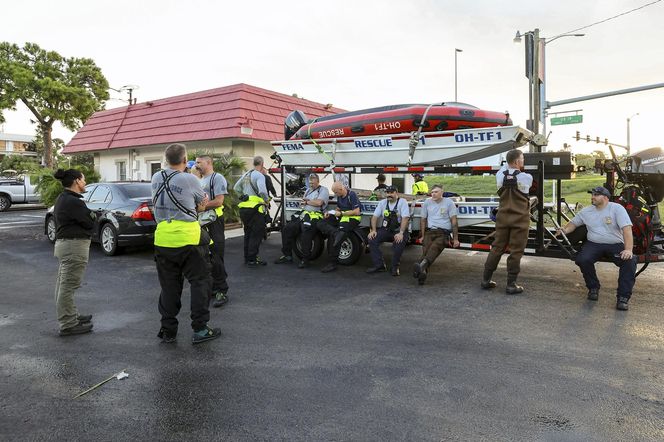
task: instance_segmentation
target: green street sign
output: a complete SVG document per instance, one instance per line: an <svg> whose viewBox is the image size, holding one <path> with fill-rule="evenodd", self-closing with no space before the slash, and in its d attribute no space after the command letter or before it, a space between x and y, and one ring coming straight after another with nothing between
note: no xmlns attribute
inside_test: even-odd
<svg viewBox="0 0 664 442"><path fill-rule="evenodd" d="M583 122L583 116L581 115L569 115L571 116L556 117L552 117L551 120L551 124L552 126L559 125L574 124L578 124Z"/></svg>

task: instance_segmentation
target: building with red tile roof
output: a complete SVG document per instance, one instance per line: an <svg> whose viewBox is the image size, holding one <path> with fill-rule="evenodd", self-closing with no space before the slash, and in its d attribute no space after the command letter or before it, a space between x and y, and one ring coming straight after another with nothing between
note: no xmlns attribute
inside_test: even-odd
<svg viewBox="0 0 664 442"><path fill-rule="evenodd" d="M285 117L293 110L301 110L310 118L339 113L344 111L334 107L244 84L238 84L214 89L134 104L128 106L97 112L89 118L64 149L65 154L93 153L96 166L104 180L147 180L161 166L165 147L169 144L177 142L186 144L190 152L197 151L209 153L233 153L249 162L254 155L262 155L267 159L273 152L270 141L283 139L283 126Z"/></svg>

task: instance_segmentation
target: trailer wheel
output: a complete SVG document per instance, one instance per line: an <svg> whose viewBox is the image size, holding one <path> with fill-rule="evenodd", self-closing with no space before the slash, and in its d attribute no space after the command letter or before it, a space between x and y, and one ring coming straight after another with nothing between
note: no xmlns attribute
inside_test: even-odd
<svg viewBox="0 0 664 442"><path fill-rule="evenodd" d="M318 259L321 255L323 251L324 247L324 240L321 234L317 233L312 240L312 244L310 258L311 261ZM293 251L296 256L301 260L303 256L301 241L301 234L298 234L297 239L296 237L295 247Z"/></svg>
<svg viewBox="0 0 664 442"><path fill-rule="evenodd" d="M340 251L338 259L339 264L349 266L355 264L360 258L364 248L362 242L356 233L351 232L341 245ZM328 242L328 248L332 246L329 240Z"/></svg>

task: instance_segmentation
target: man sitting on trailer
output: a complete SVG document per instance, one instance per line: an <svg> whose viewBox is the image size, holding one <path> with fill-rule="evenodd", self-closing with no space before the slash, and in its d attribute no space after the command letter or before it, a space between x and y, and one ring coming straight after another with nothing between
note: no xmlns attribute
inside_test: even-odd
<svg viewBox="0 0 664 442"><path fill-rule="evenodd" d="M392 257L391 272L392 276L399 276L399 265L401 256L408 241L408 229L410 218L410 210L407 201L403 198L399 197L396 187L390 185L385 188L387 197L379 202L371 219L371 229L368 235L370 249L373 266L366 270L367 273L373 273L387 271L380 248L380 243L392 241ZM380 228L376 227L380 219Z"/></svg>
<svg viewBox="0 0 664 442"><path fill-rule="evenodd" d="M523 287L516 284L517 278L520 271L520 260L523 255L528 240L530 223L530 202L528 194L534 178L529 174L521 171L524 164L523 153L518 149L513 149L506 153L507 165L503 166L496 174L496 180L498 188L499 203L495 226L495 236L488 256L486 260L481 285L482 289L491 289L497 286L491 278L503 254L508 248L509 254L507 261L507 279L506 294L518 294L523 292Z"/></svg>
<svg viewBox="0 0 664 442"><path fill-rule="evenodd" d="M414 269L413 276L418 279L418 284L423 285L426 279L428 270L431 265L442 252L450 243L451 234L453 238L452 247L459 247L457 216L457 208L452 200L443 196L443 187L437 184L432 186L431 191L431 197L426 199L422 205L421 211L420 230L420 234L423 234L423 245L421 261L414 264Z"/></svg>
<svg viewBox="0 0 664 442"><path fill-rule="evenodd" d="M317 223L323 219L323 215L329 200L329 192L327 188L320 185L318 175L312 172L309 176L309 186L302 200L303 208L298 217L293 217L293 219L286 224L282 230L282 256L275 261L275 264L293 263L292 251L299 234L302 253L302 259L297 268L303 268L308 267L310 258L312 241L316 231Z"/></svg>
<svg viewBox="0 0 664 442"><path fill-rule="evenodd" d="M622 205L608 201L612 195L606 187L599 186L590 190L592 206L583 208L573 219L556 233L562 232L567 235L582 225L586 225L588 238L575 261L581 270L588 290L587 299L594 301L598 300L600 285L596 272L595 263L603 257L608 257L619 269L616 309L621 310L628 310L628 304L635 282L637 262L633 252L633 244L632 223L626 210Z"/></svg>
<svg viewBox="0 0 664 442"><path fill-rule="evenodd" d="M324 220L317 224L318 230L328 237L328 264L320 270L325 273L337 270L338 258L341 246L348 234L354 230L359 224L361 219L360 201L356 194L345 186L343 182L339 181L335 181L332 187L333 192L337 198L335 210L326 212Z"/></svg>

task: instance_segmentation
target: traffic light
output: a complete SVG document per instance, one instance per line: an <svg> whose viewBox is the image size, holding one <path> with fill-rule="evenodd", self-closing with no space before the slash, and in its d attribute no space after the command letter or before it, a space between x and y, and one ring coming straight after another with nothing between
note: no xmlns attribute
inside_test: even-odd
<svg viewBox="0 0 664 442"><path fill-rule="evenodd" d="M590 142L590 136L588 135L586 135L586 141L589 142Z"/></svg>
<svg viewBox="0 0 664 442"><path fill-rule="evenodd" d="M598 135L596 138L596 143L599 144L600 142L600 138Z"/></svg>
<svg viewBox="0 0 664 442"><path fill-rule="evenodd" d="M575 138L578 142L580 139L580 132L578 131L576 131L576 135Z"/></svg>
<svg viewBox="0 0 664 442"><path fill-rule="evenodd" d="M604 140L604 144L607 145L608 144L608 140L606 137Z"/></svg>

